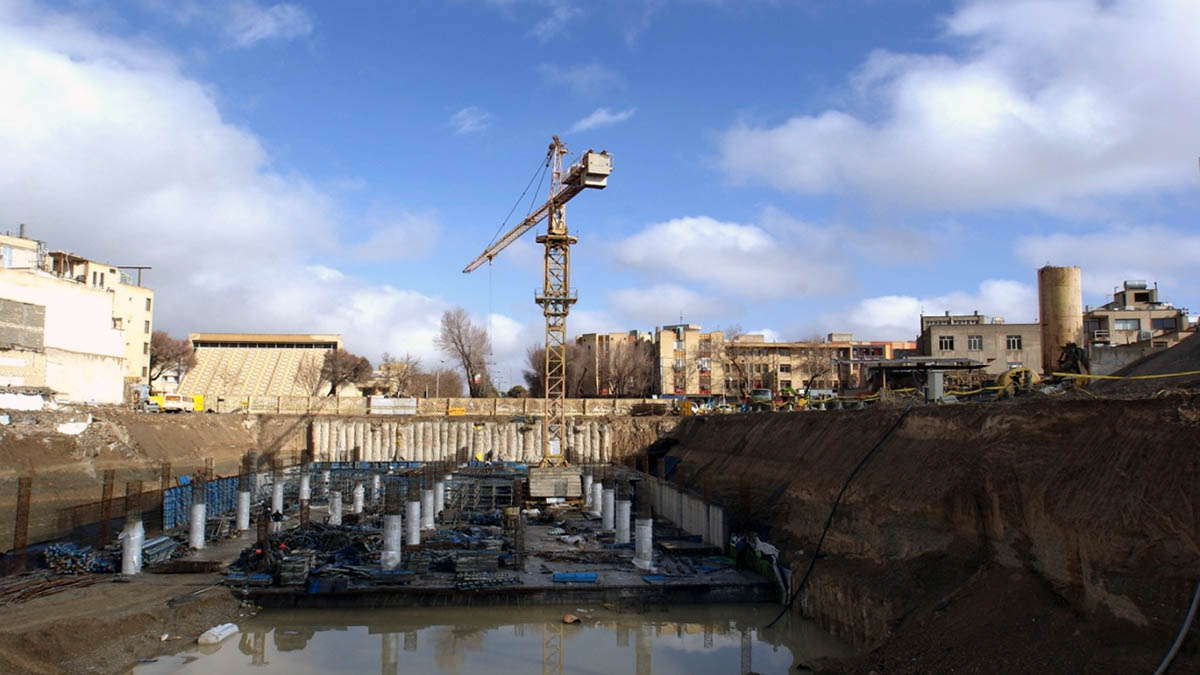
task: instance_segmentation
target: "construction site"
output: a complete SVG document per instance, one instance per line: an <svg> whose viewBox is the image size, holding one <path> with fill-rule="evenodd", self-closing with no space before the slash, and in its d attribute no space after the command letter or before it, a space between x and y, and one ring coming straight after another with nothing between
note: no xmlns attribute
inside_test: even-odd
<svg viewBox="0 0 1200 675"><path fill-rule="evenodd" d="M7 672L172 672L258 666L287 670L294 651L317 663L316 644L367 655L333 662L334 669L584 672L741 672L900 673L949 672L1200 673L1200 646L1193 623L1200 586L1200 336L1193 335L1104 376L1092 375L1075 349L1083 328L1078 267L1040 270L1042 373L1020 372L969 391L954 391L955 363L872 361L882 378L875 392L762 414L693 415L689 407L573 405L566 395L566 319L574 302L564 204L587 188L604 188L613 165L608 153L588 151L564 170L565 148L556 136L549 147L550 198L466 266L476 270L543 220L544 280L536 299L545 316L544 395L536 412L419 407L380 418L377 410L236 413L170 417L101 406L7 411L0 434L0 507L14 525L4 540L0 663ZM511 632L513 652L493 646Z"/></svg>

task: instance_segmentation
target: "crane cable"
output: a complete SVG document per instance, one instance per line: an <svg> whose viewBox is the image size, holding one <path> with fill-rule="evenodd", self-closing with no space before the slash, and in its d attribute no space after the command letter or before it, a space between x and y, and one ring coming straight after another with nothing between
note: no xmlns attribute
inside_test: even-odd
<svg viewBox="0 0 1200 675"><path fill-rule="evenodd" d="M507 224L534 182L539 176L544 174L549 164L550 153L548 152L546 158L541 161L524 189L498 228L492 239L489 243L489 246L494 243Z"/></svg>
<svg viewBox="0 0 1200 675"><path fill-rule="evenodd" d="M910 400L908 405L880 438L863 456L850 473L843 484L832 506L810 560L808 567L796 588L791 595L780 612L765 628L770 628L789 611L795 600L804 589L810 577L820 553L821 547L831 527L833 518L844 495L852 481L911 411L916 401L915 397Z"/></svg>

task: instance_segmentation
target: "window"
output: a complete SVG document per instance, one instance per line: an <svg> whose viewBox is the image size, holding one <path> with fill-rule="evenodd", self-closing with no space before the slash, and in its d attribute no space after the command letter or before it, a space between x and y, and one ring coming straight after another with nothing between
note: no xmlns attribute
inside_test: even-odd
<svg viewBox="0 0 1200 675"><path fill-rule="evenodd" d="M685 345L684 341L680 340L676 340L674 343L674 350L679 351L685 351Z"/></svg>
<svg viewBox="0 0 1200 675"><path fill-rule="evenodd" d="M1018 351L1022 349L1022 335L1006 335L1006 349L1012 351Z"/></svg>
<svg viewBox="0 0 1200 675"><path fill-rule="evenodd" d="M1153 330L1177 330L1177 321L1176 317L1166 317L1164 318L1151 318L1151 326Z"/></svg>
<svg viewBox="0 0 1200 675"><path fill-rule="evenodd" d="M709 372L711 369L711 358L706 357L698 359L698 367L701 372Z"/></svg>
<svg viewBox="0 0 1200 675"><path fill-rule="evenodd" d="M791 388L791 380L780 380L780 389L786 390Z"/></svg>
<svg viewBox="0 0 1200 675"><path fill-rule="evenodd" d="M145 303L145 311L150 311L151 309L151 302L152 302L151 298L146 298Z"/></svg>
<svg viewBox="0 0 1200 675"><path fill-rule="evenodd" d="M150 334L150 322L145 320L144 325L144 332L148 334L149 332Z"/></svg>
<svg viewBox="0 0 1200 675"><path fill-rule="evenodd" d="M1133 318L1135 319L1115 319L1115 330L1120 331L1139 331L1141 327L1139 319Z"/></svg>
<svg viewBox="0 0 1200 675"><path fill-rule="evenodd" d="M787 348L781 348L777 351L779 352L779 356L783 357L787 357L791 354L789 354L789 349Z"/></svg>
<svg viewBox="0 0 1200 675"><path fill-rule="evenodd" d="M938 336L938 341L939 349L943 351L949 351L954 349L954 336L948 335Z"/></svg>
<svg viewBox="0 0 1200 675"><path fill-rule="evenodd" d="M143 354L145 355L149 353L149 343L143 343Z"/></svg>
<svg viewBox="0 0 1200 675"><path fill-rule="evenodd" d="M104 286L104 273L100 273L99 276L99 286L102 287Z"/></svg>
<svg viewBox="0 0 1200 675"><path fill-rule="evenodd" d="M967 335L967 349L973 351L981 351L983 348L983 335Z"/></svg>
<svg viewBox="0 0 1200 675"><path fill-rule="evenodd" d="M674 370L684 370L686 367L686 360L681 358L674 359Z"/></svg>
<svg viewBox="0 0 1200 675"><path fill-rule="evenodd" d="M779 369L779 373L791 373L790 364L780 364Z"/></svg>
<svg viewBox="0 0 1200 675"><path fill-rule="evenodd" d="M148 372L146 367L143 367L142 370L142 376L143 378L147 377Z"/></svg>

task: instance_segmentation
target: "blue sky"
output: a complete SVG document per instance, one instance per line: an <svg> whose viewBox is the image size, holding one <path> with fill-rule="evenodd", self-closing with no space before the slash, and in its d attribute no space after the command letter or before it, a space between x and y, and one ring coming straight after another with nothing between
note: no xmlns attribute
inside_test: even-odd
<svg viewBox="0 0 1200 675"><path fill-rule="evenodd" d="M147 279L159 295L157 325L172 331L333 331L374 362L384 350L439 360L431 342L442 310L461 305L492 329L499 379L543 333L533 294L542 277L532 232L487 267L467 276L460 269L485 248L544 156L550 134L560 134L573 152L606 148L615 158L608 189L582 193L567 208L567 224L581 238L572 259L580 301L569 323L570 332L643 330L683 320L716 329L734 324L784 340L849 329L862 339L912 339L920 312L979 311L1017 321L1036 320L1036 267L1048 263L1083 267L1086 303L1099 304L1125 277L1158 281L1166 300L1199 307L1200 205L1200 4L1191 0L1010 2L630 0L599 4L572 0L462 0L367 3L172 2L165 0L44 3L0 1L0 84L9 100L0 113L0 230L22 223L52 246L119 263L153 265Z"/></svg>

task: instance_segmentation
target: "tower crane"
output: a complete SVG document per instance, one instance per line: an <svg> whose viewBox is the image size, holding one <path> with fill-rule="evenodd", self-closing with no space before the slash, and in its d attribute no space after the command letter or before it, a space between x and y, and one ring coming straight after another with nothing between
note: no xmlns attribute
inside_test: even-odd
<svg viewBox="0 0 1200 675"><path fill-rule="evenodd" d="M566 394L566 321L570 306L577 301L577 294L570 286L570 246L578 240L569 234L565 220L565 204L586 188L604 189L611 170L611 158L606 151L597 153L590 149L563 174L562 158L569 151L557 136L552 136L546 159L551 175L549 199L465 267L462 272L468 273L493 260L497 254L545 218L548 222L546 233L536 236L536 241L544 245L544 281L542 291L535 296L535 302L542 307L545 320L544 402L545 418L542 437L543 463L553 466L565 464Z"/></svg>

